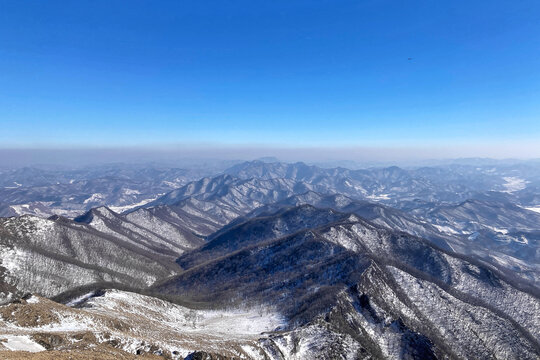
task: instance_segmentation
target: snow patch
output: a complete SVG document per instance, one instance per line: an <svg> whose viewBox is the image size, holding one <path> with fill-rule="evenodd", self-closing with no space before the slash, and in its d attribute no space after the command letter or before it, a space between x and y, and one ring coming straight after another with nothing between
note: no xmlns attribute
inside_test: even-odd
<svg viewBox="0 0 540 360"><path fill-rule="evenodd" d="M280 314L262 306L258 308L223 310L195 310L157 300L147 296L115 290L108 290L104 296L91 298L86 304L101 313L118 313L118 311L125 311L138 316L148 317L153 313L162 315L161 323L176 329L180 329L184 332L199 332L230 337L238 336L255 335L274 330L284 325L286 321Z"/></svg>
<svg viewBox="0 0 540 360"><path fill-rule="evenodd" d="M29 214L38 216L42 217L46 217L50 216L50 214L42 209L44 207L48 205L45 203L35 202L37 203L27 204L18 204L10 205L10 208L18 215L22 215Z"/></svg>
<svg viewBox="0 0 540 360"><path fill-rule="evenodd" d="M127 188L129 189L124 189L123 191L125 195L137 195L141 194L141 192L137 190L133 189L131 189Z"/></svg>
<svg viewBox="0 0 540 360"><path fill-rule="evenodd" d="M445 226L433 224L433 226L437 228L440 232L448 234L459 234L459 232L458 232L449 226Z"/></svg>
<svg viewBox="0 0 540 360"><path fill-rule="evenodd" d="M514 238L515 241L519 243L526 244L530 243L529 242L527 238L523 235L520 236L516 238Z"/></svg>
<svg viewBox="0 0 540 360"><path fill-rule="evenodd" d="M264 360L266 357L260 353L258 349L252 346L247 345L243 345L242 347L241 345L242 350L248 355L250 359L259 360Z"/></svg>
<svg viewBox="0 0 540 360"><path fill-rule="evenodd" d="M153 198L145 199L137 203L132 204L123 206L109 206L110 209L117 213L121 213L134 208L145 205L150 202L155 200L163 194L159 194L158 196Z"/></svg>
<svg viewBox="0 0 540 360"><path fill-rule="evenodd" d="M503 228L498 228L496 227L483 224L483 226L495 232L501 233L505 235L508 234L508 230Z"/></svg>
<svg viewBox="0 0 540 360"><path fill-rule="evenodd" d="M21 351L36 352L45 351L46 349L42 346L34 341L28 336L24 335L0 335L0 341L4 346L10 350L15 351Z"/></svg>
<svg viewBox="0 0 540 360"><path fill-rule="evenodd" d="M38 297L32 295L30 298L26 299L26 302L30 304L36 304L40 302L38 301L40 301Z"/></svg>
<svg viewBox="0 0 540 360"><path fill-rule="evenodd" d="M496 254L498 255L492 254L489 256L499 263L506 266L518 266L520 267L527 268L527 263L521 260L506 254L498 253Z"/></svg>
<svg viewBox="0 0 540 360"><path fill-rule="evenodd" d="M66 306L73 307L82 303L88 299L95 295L95 292L90 292L88 293L73 299L66 303Z"/></svg>
<svg viewBox="0 0 540 360"><path fill-rule="evenodd" d="M93 194L82 203L87 204L93 202L97 202L101 201L105 199L105 195L100 193L97 193Z"/></svg>
<svg viewBox="0 0 540 360"><path fill-rule="evenodd" d="M540 206L535 206L531 207L525 207L525 209L535 212L540 213Z"/></svg>
<svg viewBox="0 0 540 360"><path fill-rule="evenodd" d="M504 192L513 192L521 190L525 188L528 181L525 180L517 177L504 177L503 179L507 182L502 186L505 188Z"/></svg>
<svg viewBox="0 0 540 360"><path fill-rule="evenodd" d="M371 195L367 195L366 198L372 200L390 200L390 195L388 194L373 194Z"/></svg>

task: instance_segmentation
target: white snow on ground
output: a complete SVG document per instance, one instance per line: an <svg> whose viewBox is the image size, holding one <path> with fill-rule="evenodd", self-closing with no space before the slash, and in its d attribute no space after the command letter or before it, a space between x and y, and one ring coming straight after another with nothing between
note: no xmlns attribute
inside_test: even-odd
<svg viewBox="0 0 540 360"><path fill-rule="evenodd" d="M525 209L539 213L540 213L540 206L536 206L532 207L525 207Z"/></svg>
<svg viewBox="0 0 540 360"><path fill-rule="evenodd" d="M285 333L277 337L272 338L274 344L285 359L295 360L316 359L322 359L321 354L336 344L339 344L348 350L349 354L343 359L351 359L356 358L357 351L359 350L359 346L349 335L345 335L334 333L327 328L317 323L315 323L297 329L292 332ZM279 357L269 357L275 359Z"/></svg>
<svg viewBox="0 0 540 360"><path fill-rule="evenodd" d="M251 358L249 359L258 360L264 360L265 358L265 356L261 354L261 352L256 348L252 346L247 345L243 345L242 347L241 345L242 350Z"/></svg>
<svg viewBox="0 0 540 360"><path fill-rule="evenodd" d="M173 181L163 181L163 185L164 184L172 188L178 188L185 184L185 180L181 179L182 178L178 178Z"/></svg>
<svg viewBox="0 0 540 360"><path fill-rule="evenodd" d="M34 341L28 336L24 335L0 335L0 341L4 346L10 350L15 351L21 351L36 352L45 351L45 348Z"/></svg>
<svg viewBox="0 0 540 360"><path fill-rule="evenodd" d="M47 203L43 203L37 202L36 203L28 204L20 204L10 205L10 207L16 214L21 215L29 214L36 215L42 217L47 217L51 215L45 211L44 211L39 207L43 207L47 206Z"/></svg>
<svg viewBox="0 0 540 360"><path fill-rule="evenodd" d="M47 217L51 215L57 215L66 217L70 218L74 218L83 214L86 213L86 210L75 209L69 210L71 209L51 208L50 209L51 214L47 215Z"/></svg>
<svg viewBox="0 0 540 360"><path fill-rule="evenodd" d="M18 215L32 215L44 218L47 218L52 215L58 215L72 218L83 214L87 210L81 209L54 208L53 202L37 201L32 203L24 204L18 204L10 205L10 208ZM72 200L75 198L71 198L68 200Z"/></svg>
<svg viewBox="0 0 540 360"><path fill-rule="evenodd" d="M15 272L20 269L21 264L24 263L27 253L20 249L15 248L11 249L7 248L0 248L0 265L6 269L11 273Z"/></svg>
<svg viewBox="0 0 540 360"><path fill-rule="evenodd" d="M105 195L100 193L96 193L92 195L83 202L85 204L92 202L100 201L104 199L105 197Z"/></svg>
<svg viewBox="0 0 540 360"><path fill-rule="evenodd" d="M525 188L527 183L527 181L523 179L516 177L505 177L503 178L506 182L503 186L505 189L504 193L505 192L513 192L521 190Z"/></svg>
<svg viewBox="0 0 540 360"><path fill-rule="evenodd" d="M498 262L503 265L510 266L518 266L526 268L528 267L527 263L521 260L506 254L498 253L496 254L498 255L492 254L489 256Z"/></svg>
<svg viewBox="0 0 540 360"><path fill-rule="evenodd" d="M84 331L92 329L99 331L101 326L98 324L90 317L81 316L77 314L69 314L53 311L58 317L60 321L59 322L43 326L38 328L39 330L43 331L60 333L61 332L69 332Z"/></svg>
<svg viewBox="0 0 540 360"><path fill-rule="evenodd" d="M153 298L133 293L114 290L110 290L103 296L91 298L86 304L91 306L97 313L115 313L119 311L129 312L138 316L147 317L151 322L159 313L161 323L177 329L182 329L182 332L200 332L218 335L232 336L255 335L278 328L284 324L284 320L280 314L265 308L222 310L195 310L157 300Z"/></svg>
<svg viewBox="0 0 540 360"><path fill-rule="evenodd" d="M388 200L390 199L390 195L388 194L377 194L379 195L374 194L372 195L367 195L366 198L372 200Z"/></svg>
<svg viewBox="0 0 540 360"><path fill-rule="evenodd" d="M27 302L27 303L31 304L35 304L39 303L39 298L35 296L32 296L26 300Z"/></svg>
<svg viewBox="0 0 540 360"><path fill-rule="evenodd" d="M493 231L504 234L508 234L508 230L503 228L499 228L491 226L484 224L481 225Z"/></svg>
<svg viewBox="0 0 540 360"><path fill-rule="evenodd" d="M9 206L18 214L23 214L25 210L29 210L30 204L18 204L14 205Z"/></svg>
<svg viewBox="0 0 540 360"><path fill-rule="evenodd" d="M123 190L124 194L129 195L136 195L141 194L141 192L137 190L131 189L125 189Z"/></svg>
<svg viewBox="0 0 540 360"><path fill-rule="evenodd" d="M121 213L134 208L145 205L146 204L157 199L161 194L156 197L147 199L145 199L137 203L132 204L123 206L109 206L110 209L117 213Z"/></svg>
<svg viewBox="0 0 540 360"><path fill-rule="evenodd" d="M277 312L265 306L253 308L214 310L195 310L147 296L116 290L107 290L104 296L91 297L84 302L84 307L75 309L58 305L50 310L58 320L47 324L29 327L20 326L14 323L0 319L0 338L27 339L25 350L30 348L32 334L39 333L72 334L83 331L90 331L95 333L99 343L115 338L119 343L119 348L134 353L145 343L152 343L171 352L176 351L180 354L173 359L182 359L191 352L201 348L207 348L211 351L218 351L227 343L227 349L238 358L263 358L258 341L264 333L283 327L286 323L285 319ZM124 325L120 330L112 321L119 321ZM21 346L16 343L7 349L18 350ZM71 302L78 302L90 294L86 294ZM37 298L40 304L49 300ZM110 334L107 338L102 337L104 333Z"/></svg>
<svg viewBox="0 0 540 360"><path fill-rule="evenodd" d="M515 242L515 238L511 236L502 234L497 234L494 239L494 240L502 243L506 243L508 244L513 242L514 240Z"/></svg>
<svg viewBox="0 0 540 360"><path fill-rule="evenodd" d="M436 224L432 225L437 228L440 232L450 234L459 234L459 232L458 232L449 226L435 225Z"/></svg>
<svg viewBox="0 0 540 360"><path fill-rule="evenodd" d="M16 182L12 182L16 185L14 186L6 186L3 188L8 189L14 189L22 186L23 185Z"/></svg>
<svg viewBox="0 0 540 360"><path fill-rule="evenodd" d="M88 293L83 295L79 297L73 299L66 304L66 306L72 307L77 305L85 301L91 297L96 293L94 292L90 292Z"/></svg>
<svg viewBox="0 0 540 360"><path fill-rule="evenodd" d="M351 187L365 195L367 193L365 189L360 186L359 186L352 184L347 180L344 182L346 186ZM382 196L386 196L388 195L384 195ZM371 195L374 196L376 195Z"/></svg>

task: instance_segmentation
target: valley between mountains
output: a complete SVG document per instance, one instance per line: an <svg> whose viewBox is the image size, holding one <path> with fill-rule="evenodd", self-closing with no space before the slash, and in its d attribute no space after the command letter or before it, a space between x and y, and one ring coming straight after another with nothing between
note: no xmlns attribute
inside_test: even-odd
<svg viewBox="0 0 540 360"><path fill-rule="evenodd" d="M72 170L32 168L0 170L0 307L0 359L478 359L540 359L540 212L540 163L455 164L404 169L396 167L359 169L327 168L297 163L251 161L205 168L182 169L151 166L112 165Z"/></svg>

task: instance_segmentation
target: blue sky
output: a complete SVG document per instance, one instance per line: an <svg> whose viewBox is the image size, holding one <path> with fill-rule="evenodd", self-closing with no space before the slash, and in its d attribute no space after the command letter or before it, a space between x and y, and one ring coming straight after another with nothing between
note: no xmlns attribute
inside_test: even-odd
<svg viewBox="0 0 540 360"><path fill-rule="evenodd" d="M12 1L0 2L0 147L60 147L185 146L382 147L483 146L494 149L502 142L535 145L540 139L540 1L527 1L151 1Z"/></svg>

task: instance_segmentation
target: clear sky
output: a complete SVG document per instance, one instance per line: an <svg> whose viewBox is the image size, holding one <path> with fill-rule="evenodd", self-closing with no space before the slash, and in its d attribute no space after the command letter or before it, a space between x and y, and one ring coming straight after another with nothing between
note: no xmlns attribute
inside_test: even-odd
<svg viewBox="0 0 540 360"><path fill-rule="evenodd" d="M524 156L540 156L540 105L540 4L539 0L509 1L312 1L202 1L30 1L0 1L0 148L50 147L195 146L356 147L483 147L483 157L502 143L520 145Z"/></svg>

